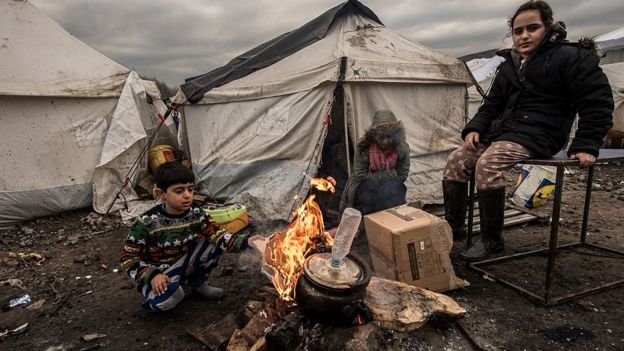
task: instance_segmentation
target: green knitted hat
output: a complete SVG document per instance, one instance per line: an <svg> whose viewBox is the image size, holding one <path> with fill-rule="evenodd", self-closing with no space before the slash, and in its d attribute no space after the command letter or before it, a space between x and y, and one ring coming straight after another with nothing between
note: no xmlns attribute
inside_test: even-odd
<svg viewBox="0 0 624 351"><path fill-rule="evenodd" d="M388 110L379 110L374 113L374 114L371 127L376 127L383 124L387 124L398 123L397 119L392 111Z"/></svg>

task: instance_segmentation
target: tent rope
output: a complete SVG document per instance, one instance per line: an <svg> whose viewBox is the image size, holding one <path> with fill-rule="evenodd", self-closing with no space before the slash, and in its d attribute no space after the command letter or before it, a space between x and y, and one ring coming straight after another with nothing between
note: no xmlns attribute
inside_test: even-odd
<svg viewBox="0 0 624 351"><path fill-rule="evenodd" d="M111 209L117 201L122 193L123 189L126 188L129 183L131 178L139 168L137 167L144 157L147 151L155 139L163 125L166 120L172 112L177 112L177 107L175 104L167 105L165 101L167 109L163 117L157 110L156 113L161 121L155 130L154 130L141 150L139 154L122 180L122 184L120 188L117 192L113 200L107 209L105 216L109 213ZM125 196L123 196L124 202L124 207L127 211L128 207L127 202Z"/></svg>
<svg viewBox="0 0 624 351"><path fill-rule="evenodd" d="M323 114L323 128L319 134L312 156L309 161L306 167L306 172L302 176L302 180L300 184L299 188L297 192L297 197L294 198L291 208L289 212L289 222L291 219L292 214L294 211L295 207L297 207L298 200L300 200L299 194L300 194L304 186L307 182L308 176L307 174L309 171L313 161L318 157L318 150L322 150L321 141L326 134L330 120L330 113L336 98L334 90L332 98Z"/></svg>

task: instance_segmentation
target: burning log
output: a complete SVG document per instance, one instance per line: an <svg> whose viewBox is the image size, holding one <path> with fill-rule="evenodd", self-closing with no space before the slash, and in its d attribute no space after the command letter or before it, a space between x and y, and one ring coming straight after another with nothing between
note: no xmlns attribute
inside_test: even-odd
<svg viewBox="0 0 624 351"><path fill-rule="evenodd" d="M267 347L272 350L295 350L300 343L302 338L300 334L301 328L302 330L303 318L299 311L293 311L276 323L266 335L265 338Z"/></svg>
<svg viewBox="0 0 624 351"><path fill-rule="evenodd" d="M452 299L445 295L433 292L429 290L405 284L401 282L372 277L368 286L364 301L373 314L373 319L379 322L383 328L399 331L411 331L420 328L433 316L440 313L452 318L460 318L467 312Z"/></svg>

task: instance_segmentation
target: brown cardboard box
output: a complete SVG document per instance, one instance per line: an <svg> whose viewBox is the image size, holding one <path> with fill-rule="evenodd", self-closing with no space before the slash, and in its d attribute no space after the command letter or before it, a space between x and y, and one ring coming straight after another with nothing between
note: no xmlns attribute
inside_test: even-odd
<svg viewBox="0 0 624 351"><path fill-rule="evenodd" d="M365 216L365 229L375 272L378 277L397 280L420 287L439 292L469 285L467 282L455 276L449 254L452 244L452 232L447 222L422 210L404 205Z"/></svg>

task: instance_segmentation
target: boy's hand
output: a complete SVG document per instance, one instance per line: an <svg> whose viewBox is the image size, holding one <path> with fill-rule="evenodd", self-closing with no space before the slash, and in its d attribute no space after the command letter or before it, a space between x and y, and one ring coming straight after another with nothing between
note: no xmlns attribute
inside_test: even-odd
<svg viewBox="0 0 624 351"><path fill-rule="evenodd" d="M156 295L157 296L162 295L167 289L167 285L169 284L170 280L170 279L167 275L163 274L157 274L151 281L151 286Z"/></svg>

